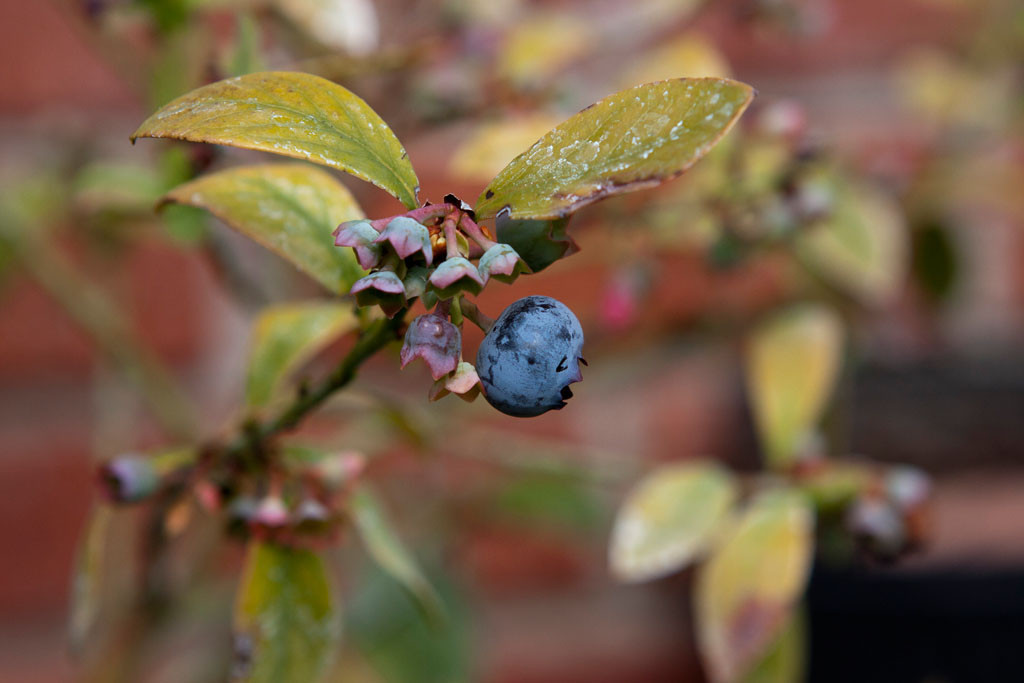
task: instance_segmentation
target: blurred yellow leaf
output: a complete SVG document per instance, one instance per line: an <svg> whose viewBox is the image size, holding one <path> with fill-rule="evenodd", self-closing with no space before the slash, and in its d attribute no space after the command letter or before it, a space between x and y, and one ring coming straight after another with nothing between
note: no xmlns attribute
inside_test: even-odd
<svg viewBox="0 0 1024 683"><path fill-rule="evenodd" d="M510 218L552 219L566 216L586 205L607 196L656 186L681 174L702 157L724 136L750 103L754 95L752 87L729 79L676 79L627 88L588 107L554 128L505 167L483 192L474 208L482 219L506 212Z"/></svg>
<svg viewBox="0 0 1024 683"><path fill-rule="evenodd" d="M541 83L587 51L592 39L586 24L573 16L551 13L546 13L525 20L515 25L506 36L497 58L496 69L500 77L520 87L528 87Z"/></svg>
<svg viewBox="0 0 1024 683"><path fill-rule="evenodd" d="M774 643L770 646L761 661L757 663L743 679L743 683L802 683L805 679L807 660L806 629L806 617L803 609L798 607L792 611L791 616Z"/></svg>
<svg viewBox="0 0 1024 683"><path fill-rule="evenodd" d="M863 186L848 186L840 190L831 214L820 224L810 228L796 240L796 250L799 257L824 278L853 295L866 305L876 306L888 302L898 293L905 279L908 256L908 234L902 213L895 202L879 191Z"/></svg>
<svg viewBox="0 0 1024 683"><path fill-rule="evenodd" d="M271 401L280 385L289 374L343 334L357 328L358 320L350 304L322 302L307 302L278 305L264 310L255 323L250 350L246 389L246 404L251 407L262 407Z"/></svg>
<svg viewBox="0 0 1024 683"><path fill-rule="evenodd" d="M732 74L727 61L710 40L698 34L690 34L674 40L641 56L627 68L621 80L623 87L639 84L684 77L707 77L730 78Z"/></svg>
<svg viewBox="0 0 1024 683"><path fill-rule="evenodd" d="M699 571L695 591L698 645L710 680L719 683L739 681L766 655L790 622L795 605L804 590L811 564L813 545L813 513L803 495L791 490L776 490L759 494L736 521Z"/></svg>
<svg viewBox="0 0 1024 683"><path fill-rule="evenodd" d="M658 578L683 568L702 554L728 515L737 495L737 485L730 473L713 462L667 464L652 471L632 490L619 510L613 529L609 549L609 561L612 574L619 580L633 582Z"/></svg>
<svg viewBox="0 0 1024 683"><path fill-rule="evenodd" d="M351 250L335 247L332 232L340 222L363 218L364 214L348 190L328 172L308 165L288 163L237 167L204 176L176 188L164 196L163 203L171 202L206 209L236 230L273 251L316 280L334 294L347 294L353 282L364 275Z"/></svg>
<svg viewBox="0 0 1024 683"><path fill-rule="evenodd" d="M496 176L506 165L559 123L558 119L544 113L481 124L475 131L466 136L456 150L450 162L450 170L454 177L466 180L487 182Z"/></svg>
<svg viewBox="0 0 1024 683"><path fill-rule="evenodd" d="M169 138L225 145L274 153L306 160L348 172L389 192L411 209L417 206L418 181L406 152L387 124L361 99L343 87L321 77L298 72L262 72L227 79L201 87L175 99L148 118L131 137L133 141L139 137Z"/></svg>
<svg viewBox="0 0 1024 683"><path fill-rule="evenodd" d="M843 328L838 316L829 310L818 306L804 305L781 312L757 327L747 346L747 386L759 435L769 465L776 468L788 465L797 454L802 441L812 432L831 393L836 379L843 343Z"/></svg>

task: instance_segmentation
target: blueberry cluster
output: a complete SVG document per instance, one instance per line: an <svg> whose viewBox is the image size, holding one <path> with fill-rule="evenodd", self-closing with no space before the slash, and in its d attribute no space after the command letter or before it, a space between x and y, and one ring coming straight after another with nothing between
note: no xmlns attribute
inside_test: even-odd
<svg viewBox="0 0 1024 683"><path fill-rule="evenodd" d="M435 383L429 395L433 401L451 393L470 401L482 392L489 403L500 411L513 416L532 416L563 407L572 395L569 385L582 379L580 369L583 335L579 321L565 305L549 297L531 296L515 302L493 323L470 303L462 303L462 294L478 295L491 278L510 283L529 267L510 245L494 242L475 221L471 210L449 194L443 204L425 206L401 215L378 220L360 220L343 223L335 232L335 245L354 248L360 266L372 272L355 283L351 290L360 306L377 305L391 318L418 297L431 312L414 319L408 327L400 357L403 368L418 357L428 365ZM476 366L462 360L462 313L487 332L476 357Z"/></svg>
<svg viewBox="0 0 1024 683"><path fill-rule="evenodd" d="M354 248L360 266L372 272L355 282L351 290L360 306L378 305L390 317L409 305L410 300L421 298L429 310L439 301L449 300L463 293L479 294L491 278L510 283L528 267L511 246L495 242L473 219L472 211L450 194L442 204L429 204L401 215L375 220L359 220L342 223L334 233L335 245Z"/></svg>

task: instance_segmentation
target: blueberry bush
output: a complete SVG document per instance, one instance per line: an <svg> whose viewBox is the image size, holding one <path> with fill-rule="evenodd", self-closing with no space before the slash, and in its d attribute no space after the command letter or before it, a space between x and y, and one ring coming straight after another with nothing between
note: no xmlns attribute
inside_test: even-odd
<svg viewBox="0 0 1024 683"><path fill-rule="evenodd" d="M659 46L622 73L615 92L567 118L556 113L559 68L615 44L618 26L642 20L624 12L604 26L580 16L540 10L507 27L502 47L485 72L421 68L416 44L391 55L376 51L369 28L352 34L315 20L306 2L269 2L294 42L296 70L267 71L257 30L267 15L238 11L232 45L215 56L214 82L205 85L195 2L141 2L159 47L141 81L154 112L131 136L202 144L161 144L155 164L89 163L71 182L76 212L87 206L91 230L114 244L126 239L123 217L149 216L155 201L165 231L184 243L202 243L216 263L221 281L253 315L241 405L228 426L204 435L192 403L152 353L134 339L124 316L85 273L51 247L46 234L8 227L46 222L51 206L29 185L20 186L18 203L0 202L5 226L1 241L92 336L116 369L138 390L161 425L166 446L109 457L99 468L101 499L89 520L78 560L71 617L72 645L85 648L104 613L98 596L117 581L108 546L117 535L138 540L146 617L125 615L112 652L124 681L139 669L133 640L183 595L175 590L230 537L246 548L234 598L231 644L209 645L236 681L336 681L334 659L356 668L351 642L385 680L459 680L460 606L450 581L407 549L367 468L377 444L357 433L343 433L344 448L317 443L297 429L331 406L374 403L390 431L423 438L403 413L354 381L375 355L402 368L421 360L434 381L422 400L479 399L517 419L566 408L584 371L584 338L632 334L662 344L676 312L659 304L658 282L672 278L673 257L694 253L722 273L769 264L782 283L781 303L746 319L712 320L737 346L763 467L740 473L711 458L612 474L622 500L609 534L608 565L616 580L637 584L695 567L694 614L699 653L711 681L795 681L803 676L802 596L815 553L890 562L922 542L929 482L917 471L837 455L829 414L854 351L852 330L862 316L890 298L903 279L907 246L900 214L888 197L808 140L803 111L788 102L771 102L745 116L755 90L729 77L728 63L707 42L692 34ZM341 86L363 72L415 74L389 91L389 117L453 118L498 112L502 118L475 125L453 147L450 173L484 187L472 205L453 194L423 197L416 168L389 124L352 89ZM554 297L525 296L501 311L485 312L477 298L493 280L512 286L580 251L569 231L569 220L584 207L597 223L611 276L600 294L601 330L584 329L572 310ZM231 242L205 224L207 214L281 259L312 283L276 297L262 286L280 272L276 260L255 277L236 266ZM346 592L332 568L349 561L347 536L354 535L385 578ZM397 201L392 214L367 216L337 171L374 186ZM224 147L272 154L289 159L226 166ZM752 16L779 22L782 3L750 2ZM643 43L670 10L663 8L633 27ZM216 532L182 542L195 517L213 520ZM139 528L126 529L118 511L129 506L146 511ZM402 588L418 610L391 623ZM398 642L404 655L385 659L364 655ZM339 47L345 55L316 59L310 44ZM467 323L484 334L478 349L466 348ZM322 362L340 343L348 351L329 367ZM530 115L503 116L525 101L536 110ZM814 17L786 15L787 20L813 26ZM469 427L444 424L445 439ZM438 633L456 634L437 649ZM105 3L87 3L99 17Z"/></svg>

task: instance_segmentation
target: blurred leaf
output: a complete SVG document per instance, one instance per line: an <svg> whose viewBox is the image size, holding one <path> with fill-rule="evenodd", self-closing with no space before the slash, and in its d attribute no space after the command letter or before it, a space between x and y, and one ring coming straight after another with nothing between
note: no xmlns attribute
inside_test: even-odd
<svg viewBox="0 0 1024 683"><path fill-rule="evenodd" d="M404 545L387 520L378 499L371 489L364 485L355 490L350 497L349 508L355 526L366 549L377 565L409 592L425 615L434 623L441 623L444 618L444 610L439 596L420 570L411 554Z"/></svg>
<svg viewBox="0 0 1024 683"><path fill-rule="evenodd" d="M358 319L349 304L321 302L305 302L279 305L264 310L255 323L250 349L246 389L246 402L249 407L255 408L267 405L287 376L339 337L358 327Z"/></svg>
<svg viewBox="0 0 1024 683"><path fill-rule="evenodd" d="M726 520L737 496L737 485L730 473L716 464L699 462L666 465L653 470L632 490L620 508L612 533L609 550L609 561L612 574L621 581L637 582L661 577L681 569L698 558L712 542Z"/></svg>
<svg viewBox="0 0 1024 683"><path fill-rule="evenodd" d="M132 136L133 141L140 137L169 138L226 145L275 153L307 160L348 172L391 193L409 208L416 208L418 181L405 151L388 126L365 102L344 88L325 79L308 74L285 72L263 72L228 79L199 88L171 102L147 119Z"/></svg>
<svg viewBox="0 0 1024 683"><path fill-rule="evenodd" d="M508 165L490 184L478 200L476 211L482 219L506 211L511 218L553 219L566 216L586 205L610 195L656 186L684 172L707 152L727 132L750 103L754 90L745 84L723 79L679 79L638 86L612 95L587 108L556 127Z"/></svg>
<svg viewBox="0 0 1024 683"><path fill-rule="evenodd" d="M958 260L954 244L947 228L940 223L932 222L915 231L912 266L915 278L927 298L933 302L941 302L947 300L953 290L957 280Z"/></svg>
<svg viewBox="0 0 1024 683"><path fill-rule="evenodd" d="M698 34L689 34L661 46L643 55L630 66L621 80L623 87L683 77L706 77L727 78L731 77L731 70L725 57L710 40Z"/></svg>
<svg viewBox="0 0 1024 683"><path fill-rule="evenodd" d="M500 215L496 221L496 230L498 242L511 245L533 272L539 272L556 261L580 251L578 245L567 233L569 217L552 220L514 220Z"/></svg>
<svg viewBox="0 0 1024 683"><path fill-rule="evenodd" d="M587 51L593 39L586 23L575 17L567 14L543 13L513 24L506 35L497 57L496 70L499 77L519 87L530 87L542 83Z"/></svg>
<svg viewBox="0 0 1024 683"><path fill-rule="evenodd" d="M802 305L779 313L756 328L747 346L747 387L761 442L769 465L776 468L785 467L796 457L804 439L812 432L831 394L836 380L843 343L843 328L840 320L831 310L814 305Z"/></svg>
<svg viewBox="0 0 1024 683"><path fill-rule="evenodd" d="M72 652L76 654L83 652L99 616L106 570L104 563L113 510L110 505L100 504L92 509L86 521L85 529L77 550L73 572L69 613L69 639Z"/></svg>
<svg viewBox="0 0 1024 683"><path fill-rule="evenodd" d="M434 571L429 576L441 597L446 618L444 627L431 627L406 591L395 590L394 581L382 572L374 571L357 584L347 616L346 632L366 658L388 683L467 683L474 678L471 674L471 645L470 612L465 598L449 572Z"/></svg>
<svg viewBox="0 0 1024 683"><path fill-rule="evenodd" d="M530 475L516 478L501 487L493 496L492 505L496 512L514 523L565 527L581 530L594 528L602 515L601 507L592 492L592 487L577 477L549 475Z"/></svg>
<svg viewBox="0 0 1024 683"><path fill-rule="evenodd" d="M787 489L759 493L723 537L699 572L695 589L698 645L710 680L720 682L741 680L766 654L791 620L794 608L804 589L810 568L813 546L813 514L802 494Z"/></svg>
<svg viewBox="0 0 1024 683"><path fill-rule="evenodd" d="M802 683L806 677L807 651L806 640L807 636L806 619L803 609L798 607L794 610L779 636L763 658L743 679L743 683Z"/></svg>
<svg viewBox="0 0 1024 683"><path fill-rule="evenodd" d="M159 49L150 70L148 101L150 107L154 108L163 106L179 94L193 89L204 81L212 41L209 31L199 22L194 22L186 29L168 31L159 45ZM153 3L158 5L168 3Z"/></svg>
<svg viewBox="0 0 1024 683"><path fill-rule="evenodd" d="M531 115L482 124L463 139L456 149L450 163L451 172L454 177L472 181L488 181L500 172L509 162L539 139L557 124L558 120L551 116L539 113Z"/></svg>
<svg viewBox="0 0 1024 683"><path fill-rule="evenodd" d="M803 261L829 281L849 292L868 305L880 305L892 299L898 292L903 283L907 264L907 231L900 208L884 194L866 187L850 187L840 191L831 215L818 225L798 237L796 244L797 253Z"/></svg>
<svg viewBox="0 0 1024 683"><path fill-rule="evenodd" d="M265 64L261 52L261 38L260 25L254 16L248 12L238 12L236 20L236 30L234 42L227 56L225 71L232 76L239 76L265 70Z"/></svg>
<svg viewBox="0 0 1024 683"><path fill-rule="evenodd" d="M332 233L339 223L365 217L347 189L327 172L303 164L267 164L232 168L198 178L169 192L162 201L177 203L208 210L231 227L273 251L336 294L347 294L354 281L365 275L351 250L335 247Z"/></svg>
<svg viewBox="0 0 1024 683"><path fill-rule="evenodd" d="M152 165L126 162L98 161L85 166L79 171L74 180L72 190L75 204L86 211L113 210L131 212L151 212L153 205L165 190L166 186L158 172L153 169Z"/></svg>
<svg viewBox="0 0 1024 683"><path fill-rule="evenodd" d="M326 46L343 51L351 55L368 55L378 48L380 31L378 16L372 0L275 0L275 4L287 17L308 34Z"/></svg>
<svg viewBox="0 0 1024 683"><path fill-rule="evenodd" d="M323 561L309 550L287 548L261 543L250 544L243 577L236 600L234 625L236 642L235 661L232 679L254 683L313 683L322 677L329 664L340 633L340 624L332 604L331 589Z"/></svg>

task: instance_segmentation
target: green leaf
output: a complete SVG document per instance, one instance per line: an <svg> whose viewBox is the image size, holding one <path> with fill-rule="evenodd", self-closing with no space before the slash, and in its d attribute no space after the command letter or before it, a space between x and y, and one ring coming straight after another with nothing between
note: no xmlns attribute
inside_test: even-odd
<svg viewBox="0 0 1024 683"><path fill-rule="evenodd" d="M714 463L679 463L659 467L647 475L630 493L620 509L613 528L609 551L611 573L621 581L643 581L664 576L680 569L697 559L707 548L726 519L737 497L737 483L727 471Z"/></svg>
<svg viewBox="0 0 1024 683"><path fill-rule="evenodd" d="M612 95L585 109L553 129L512 162L488 185L475 206L480 219L506 212L513 218L561 218L596 200L615 194L656 186L682 173L708 152L732 126L754 97L752 87L728 79L701 78L671 80L637 86Z"/></svg>
<svg viewBox="0 0 1024 683"><path fill-rule="evenodd" d="M498 242L511 245L533 272L539 272L556 261L580 251L578 245L567 233L569 217L555 220L515 220L500 215L495 222Z"/></svg>
<svg viewBox="0 0 1024 683"><path fill-rule="evenodd" d="M265 406L274 396L282 382L290 373L343 334L358 327L358 319L349 304L319 302L308 302L278 305L264 310L255 323L250 349L246 391L246 404L253 408Z"/></svg>
<svg viewBox="0 0 1024 683"><path fill-rule="evenodd" d="M349 509L356 529L368 552L377 565L406 589L425 615L434 622L440 622L444 616L441 600L431 584L427 580L411 555L386 518L378 498L368 486L362 485L350 496Z"/></svg>
<svg viewBox="0 0 1024 683"><path fill-rule="evenodd" d="M710 681L738 681L763 659L784 630L805 587L811 565L813 546L813 513L804 496L792 490L777 490L763 493L754 498L699 571L695 591L698 644Z"/></svg>
<svg viewBox="0 0 1024 683"><path fill-rule="evenodd" d="M330 583L322 560L310 550L285 548L263 543L255 543L250 546L243 577L236 601L234 624L236 636L234 679L251 683L313 683L321 678L328 666L340 632L340 625L332 601Z"/></svg>
<svg viewBox="0 0 1024 683"><path fill-rule="evenodd" d="M388 683L467 683L479 677L473 675L473 635L476 631L470 621L472 616L467 596L463 594L461 584L453 580L450 569L433 571L429 574L432 584L438 587L447 619L443 628L432 627L406 591L396 590L394 581L380 570L369 571L355 587L346 620L346 632L349 638Z"/></svg>
<svg viewBox="0 0 1024 683"><path fill-rule="evenodd" d="M843 343L842 323L834 312L818 306L804 305L781 312L756 328L747 347L747 386L758 431L768 463L775 468L788 466L799 454L800 447L812 433L831 394L837 377Z"/></svg>
<svg viewBox="0 0 1024 683"><path fill-rule="evenodd" d="M849 187L840 192L830 215L821 224L811 228L796 239L796 251L802 261L828 281L857 298L866 305L880 305L889 301L897 294L904 281L908 262L908 232L900 209L891 199L880 192L866 187Z"/></svg>
<svg viewBox="0 0 1024 683"><path fill-rule="evenodd" d="M133 141L140 137L167 138L226 145L270 152L307 160L348 172L389 192L411 209L417 206L418 181L404 149L389 127L365 102L343 87L318 76L289 72L261 72L220 81L197 89L169 103L146 120L132 136Z"/></svg>
<svg viewBox="0 0 1024 683"><path fill-rule="evenodd" d="M329 173L311 166L291 163L238 167L205 176L180 186L165 195L162 201L206 209L236 230L273 251L316 280L334 294L347 294L353 282L364 275L351 250L335 247L332 233L339 223L365 216L347 189Z"/></svg>

